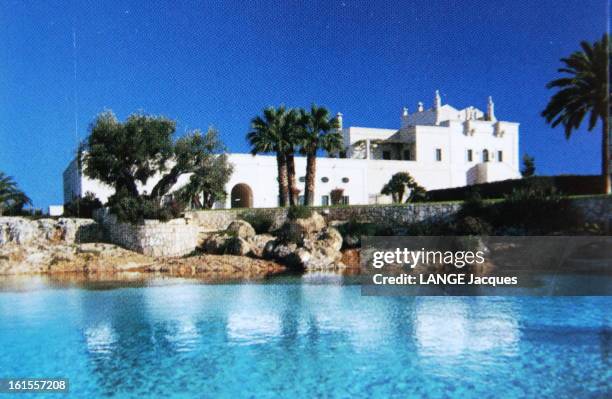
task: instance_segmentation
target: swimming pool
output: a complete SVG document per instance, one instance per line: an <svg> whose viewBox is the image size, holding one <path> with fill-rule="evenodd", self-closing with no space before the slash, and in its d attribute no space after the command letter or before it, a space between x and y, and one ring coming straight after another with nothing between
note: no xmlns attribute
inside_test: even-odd
<svg viewBox="0 0 612 399"><path fill-rule="evenodd" d="M40 278L13 289L5 287L0 294L0 377L68 377L71 397L156 397L173 398L196 397L425 397L429 398L570 397L603 397L610 393L612 362L612 297L362 297L359 286L343 284L343 279L315 285L298 277L261 283L207 285L185 279L136 287L57 287Z"/></svg>

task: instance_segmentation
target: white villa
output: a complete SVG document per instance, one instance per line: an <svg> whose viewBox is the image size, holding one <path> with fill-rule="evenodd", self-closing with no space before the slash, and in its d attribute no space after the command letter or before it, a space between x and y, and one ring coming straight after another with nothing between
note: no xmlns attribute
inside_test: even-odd
<svg viewBox="0 0 612 399"><path fill-rule="evenodd" d="M425 109L422 102L418 103L416 111L411 113L405 107L401 114L401 124L399 129L356 127L342 127L342 114L338 114L346 148L338 158L318 158L314 205L330 205L330 190L340 188L344 190L344 204L358 204L389 203L391 198L379 194L382 188L396 172L409 172L419 184L428 190L461 186L520 177L519 168L519 123L496 120L494 104L489 96L485 113L472 106L459 110L447 104L443 105L437 90L431 108ZM218 208L243 207L278 207L277 169L275 156L253 156L249 154L229 154L229 160L234 166L234 172L227 186L228 197L225 202L217 204ZM112 188L80 174L74 159L63 173L65 203L90 191L104 203L113 192ZM298 188L304 193L305 157L295 157ZM183 175L172 189L176 189L188 182L188 175ZM140 190L149 192L158 179L153 178Z"/></svg>

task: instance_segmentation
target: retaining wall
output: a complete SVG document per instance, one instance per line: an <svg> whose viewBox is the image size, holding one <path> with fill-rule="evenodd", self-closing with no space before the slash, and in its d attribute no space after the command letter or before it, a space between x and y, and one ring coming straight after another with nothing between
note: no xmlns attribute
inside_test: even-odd
<svg viewBox="0 0 612 399"><path fill-rule="evenodd" d="M95 212L94 217L103 227L105 239L112 243L149 256L156 256L173 257L186 255L194 250L198 246L200 228L190 223L185 219L175 219L165 222L154 220L148 220L136 225L118 222L115 216L110 214L104 209Z"/></svg>

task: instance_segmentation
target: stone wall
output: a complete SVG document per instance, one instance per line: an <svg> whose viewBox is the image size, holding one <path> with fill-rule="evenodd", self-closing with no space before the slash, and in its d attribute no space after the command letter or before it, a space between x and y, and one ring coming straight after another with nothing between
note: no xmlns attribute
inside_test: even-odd
<svg viewBox="0 0 612 399"><path fill-rule="evenodd" d="M315 208L329 221L345 221L353 219L363 222L371 222L383 224L402 224L419 221L445 218L454 214L460 207L462 203L417 203L405 205L373 205L359 206L321 207ZM263 213L274 220L273 227L278 227L286 221L287 209L277 208L262 208L260 209L234 209L195 211L187 212L185 216L188 221L206 231L218 231L226 229L231 222L240 218L241 214L252 212ZM571 201L581 210L586 222L603 224L608 230L612 224L612 196L603 196L601 197L577 198Z"/></svg>
<svg viewBox="0 0 612 399"><path fill-rule="evenodd" d="M324 216L327 221L347 221L353 219L363 222L371 222L383 224L399 224L447 217L455 213L461 206L457 203L431 203L420 203L401 206L395 205L347 206L331 207L319 207L314 209ZM219 210L197 211L187 212L185 216L189 221L205 230L214 231L224 230L233 221L239 219L242 215L252 212L266 215L274 220L273 227L278 227L285 222L287 215L287 209L277 208L265 208L261 209L235 209Z"/></svg>
<svg viewBox="0 0 612 399"><path fill-rule="evenodd" d="M150 256L158 256L171 257L182 256L194 251L199 242L199 234L201 229L196 225L189 223L187 219L174 219L167 222L162 222L155 220L147 220L141 224L131 224L118 222L115 216L109 214L107 210L100 210L95 212L95 217L104 229L105 240L128 249Z"/></svg>

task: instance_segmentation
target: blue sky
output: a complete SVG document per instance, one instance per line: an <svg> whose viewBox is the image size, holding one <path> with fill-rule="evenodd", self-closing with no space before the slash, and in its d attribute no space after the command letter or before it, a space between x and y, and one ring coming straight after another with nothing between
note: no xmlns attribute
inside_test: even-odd
<svg viewBox="0 0 612 399"><path fill-rule="evenodd" d="M251 117L268 105L308 106L312 101L344 114L345 125L397 128L402 106L414 110L419 100L430 106L435 89L440 89L443 101L459 108L472 104L484 109L488 94L494 97L498 119L521 122L521 151L534 155L539 174L578 173L599 173L600 133L580 130L567 142L561 129L550 129L539 115L551 93L543 86L556 75L559 59L577 49L580 40L597 40L607 28L606 1L449 1L243 1L172 2L146 1L35 2L0 0L0 169L13 176L39 208L62 202L62 173L75 149L75 114L79 139L86 138L88 126L96 114L109 107L122 119L137 109L177 119L179 135L189 129L216 126L231 152L244 152L248 148L244 138Z"/></svg>

